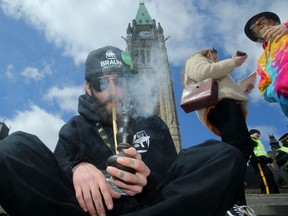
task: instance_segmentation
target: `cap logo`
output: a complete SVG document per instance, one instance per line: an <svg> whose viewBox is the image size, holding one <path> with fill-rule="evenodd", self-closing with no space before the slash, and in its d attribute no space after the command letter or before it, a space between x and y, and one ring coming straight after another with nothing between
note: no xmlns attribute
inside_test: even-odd
<svg viewBox="0 0 288 216"><path fill-rule="evenodd" d="M112 50L108 50L106 53L106 58L109 59L116 59L116 55L115 54Z"/></svg>
<svg viewBox="0 0 288 216"><path fill-rule="evenodd" d="M112 68L121 68L122 66L122 62L118 60L117 59L116 55L115 54L112 50L108 50L106 53L106 60L100 62L101 67L105 69Z"/></svg>

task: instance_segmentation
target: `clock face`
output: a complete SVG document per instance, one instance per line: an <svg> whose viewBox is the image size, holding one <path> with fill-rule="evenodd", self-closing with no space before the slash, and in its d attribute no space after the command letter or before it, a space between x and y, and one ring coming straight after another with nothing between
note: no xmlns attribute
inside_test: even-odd
<svg viewBox="0 0 288 216"><path fill-rule="evenodd" d="M138 33L138 36L141 38L146 38L144 39L151 38L152 38L152 34L148 31L142 31Z"/></svg>

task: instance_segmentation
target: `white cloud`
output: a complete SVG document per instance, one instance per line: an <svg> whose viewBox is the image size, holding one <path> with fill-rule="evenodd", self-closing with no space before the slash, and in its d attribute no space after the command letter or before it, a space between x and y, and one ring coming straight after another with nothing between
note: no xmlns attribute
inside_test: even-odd
<svg viewBox="0 0 288 216"><path fill-rule="evenodd" d="M145 4L152 18L161 23L165 37L172 36L166 41L169 63L174 66L182 66L185 60L196 51L209 47L214 47L221 50L220 59L228 58L238 49L248 53L248 60L232 74L235 79L241 79L255 70L258 56L262 53L262 47L252 42L245 36L243 29L246 22L250 17L262 11L275 11L283 22L287 20L288 1L253 0L249 1L242 1L234 0L228 1L200 0L146 0ZM125 49L125 42L120 36L125 36L127 26L136 16L140 1L130 0L48 0L1 0L0 5L4 13L11 17L24 21L39 32L44 34L47 40L62 50L64 55L72 57L76 63L83 63L87 54L91 50L109 44ZM51 87L43 98L50 102L55 102L61 110L75 113L77 109L77 98L82 91L80 87ZM22 74L31 79L37 80L42 79L52 71L47 68L40 69L36 67L25 68ZM256 88L250 95L250 101L260 106L274 106L276 111L282 112L278 105L265 102ZM34 105L33 110L20 112L16 115L21 117L25 114L29 115L34 111L41 111L49 116L45 111ZM7 67L6 76L13 78L14 68L12 64Z"/></svg>
<svg viewBox="0 0 288 216"><path fill-rule="evenodd" d="M83 86L73 86L60 88L55 86L51 88L50 88L44 96L43 95L44 100L51 101L55 101L62 111L69 112L73 112L71 113L75 114L77 113L78 105L78 96L84 93L84 89Z"/></svg>
<svg viewBox="0 0 288 216"><path fill-rule="evenodd" d="M261 49L252 42L247 39L243 32L243 28L247 20L253 15L263 10L280 11L279 16L286 16L286 11L283 9L288 7L288 1L277 1L277 4L270 1L261 1L253 0L245 3L237 1L218 1L206 0L200 1L182 0L178 1L170 0L163 1L159 0L146 0L145 5L152 18L161 23L166 37L172 36L166 43L168 49L169 59L172 63L177 65L182 64L185 59L194 52L207 47L217 46L225 51L222 55L232 54L235 50L240 49L247 52L250 56L251 62L255 61ZM81 1L73 0L51 0L47 1L33 0L28 0L24 1L18 0L2 0L1 7L6 14L17 19L23 19L30 25L45 34L48 41L53 42L56 46L64 49L64 54L72 57L76 63L83 62L88 52L93 49L109 44L121 47L126 43L120 37L125 35L127 24L132 22L136 15L139 4L133 0L85 0ZM206 39L209 35L210 39Z"/></svg>
<svg viewBox="0 0 288 216"><path fill-rule="evenodd" d="M89 51L103 45L109 44L118 46L123 48L123 41L120 35L125 33L125 26L136 16L133 14L127 13L127 11L137 11L138 4L131 4L132 1L119 0L117 1L110 0L100 1L82 0L84 1L70 0L55 0L43 1L35 0L17 1L3 0L1 6L4 12L8 15L17 19L24 19L28 24L41 31L46 35L47 40L56 44L56 46L63 48L65 55L72 56L77 63L84 60Z"/></svg>
<svg viewBox="0 0 288 216"><path fill-rule="evenodd" d="M17 111L15 116L11 119L6 119L5 122L9 128L11 125L10 134L16 131L22 131L33 134L37 136L53 151L58 140L58 133L60 129L64 122L60 117L53 113L48 113L44 110L37 106L31 103L30 109L22 111Z"/></svg>
<svg viewBox="0 0 288 216"><path fill-rule="evenodd" d="M39 71L38 68L32 67L28 67L26 68L25 68L21 74L22 75L29 79L40 80L44 78L44 74Z"/></svg>
<svg viewBox="0 0 288 216"><path fill-rule="evenodd" d="M14 66L11 64L10 63L7 67L7 69L5 73L6 77L9 79L14 79Z"/></svg>
<svg viewBox="0 0 288 216"><path fill-rule="evenodd" d="M43 69L39 69L34 67L29 67L25 68L21 74L22 75L29 79L34 79L32 80L38 81L44 79L46 75L48 75L52 74L51 66L49 65L44 65L44 67Z"/></svg>
<svg viewBox="0 0 288 216"><path fill-rule="evenodd" d="M192 53L200 49L217 45L227 52L232 54L237 49L243 49L251 56L251 61L255 62L256 56L255 50L262 50L254 46L252 42L247 39L243 32L243 28L246 21L253 15L263 10L279 11L279 14L282 19L286 18L287 1L260 1L254 0L243 2L235 1L221 1L205 0L201 1L195 0L181 0L177 1L171 0L146 0L145 4L152 18L161 23L166 37L171 36L167 43L169 55L169 60L175 64L181 64ZM85 0L81 1L73 0L51 0L47 1L33 0L2 0L1 7L6 14L17 19L23 19L30 25L45 34L48 41L53 42L57 46L63 48L65 54L74 58L75 62L80 62L84 60L88 51L103 45L110 44L118 46L123 48L123 41L120 36L125 36L125 32L127 25L135 18L139 3L134 0ZM209 40L205 39L209 36L215 38L215 40ZM215 42L219 44L210 44Z"/></svg>

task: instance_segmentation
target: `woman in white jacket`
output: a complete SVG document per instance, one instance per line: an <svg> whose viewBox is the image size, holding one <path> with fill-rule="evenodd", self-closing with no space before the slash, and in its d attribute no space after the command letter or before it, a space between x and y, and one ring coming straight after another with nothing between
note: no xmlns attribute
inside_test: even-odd
<svg viewBox="0 0 288 216"><path fill-rule="evenodd" d="M193 55L186 61L184 75L183 77L184 85L201 81L210 78L216 79L218 84L218 103L214 106L201 109L196 111L198 117L201 122L216 135L221 136L221 140L237 148L242 154L247 161L248 161L255 145L255 143L250 137L246 122L248 97L245 95L250 92L255 86L249 84L244 92L240 87L233 79L230 74L234 69L242 64L246 59L248 55L241 56L237 56L236 53L230 58L221 61L217 61L217 51L214 49L205 49ZM241 205L246 205L245 193L244 195L243 193L238 203Z"/></svg>
<svg viewBox="0 0 288 216"><path fill-rule="evenodd" d="M201 81L211 77L212 78L217 80L218 86L218 102L216 106L204 108L205 109L195 110L200 121L214 133L222 138L222 140L238 148L242 153L246 160L248 160L253 151L254 141L252 143L246 123L248 97L244 94L252 89L250 85L245 93L244 93L240 87L233 79L230 74L234 69L242 64L246 60L247 56L237 56L236 53L233 57L217 62L217 52L214 48L210 50L203 50L192 56L185 62L184 85Z"/></svg>

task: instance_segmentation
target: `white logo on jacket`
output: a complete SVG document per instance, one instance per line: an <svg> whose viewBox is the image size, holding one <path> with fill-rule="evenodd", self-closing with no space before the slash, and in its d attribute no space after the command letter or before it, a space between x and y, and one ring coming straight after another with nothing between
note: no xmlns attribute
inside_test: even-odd
<svg viewBox="0 0 288 216"><path fill-rule="evenodd" d="M132 144L135 149L136 149L138 153L143 153L147 152L150 144L150 136L147 135L145 131L139 131L141 132L137 132L133 137L133 144Z"/></svg>

